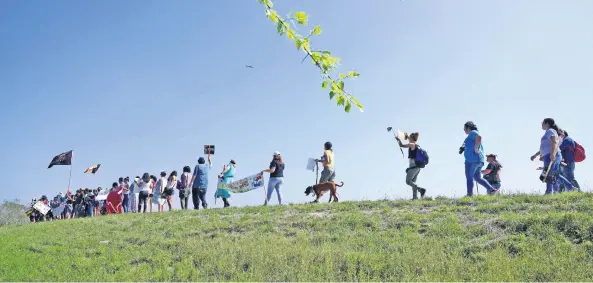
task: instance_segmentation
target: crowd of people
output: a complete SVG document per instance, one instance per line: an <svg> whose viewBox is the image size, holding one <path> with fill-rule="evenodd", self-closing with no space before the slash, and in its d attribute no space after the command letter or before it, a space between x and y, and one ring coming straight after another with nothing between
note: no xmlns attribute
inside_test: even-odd
<svg viewBox="0 0 593 283"><path fill-rule="evenodd" d="M146 173L133 179L121 177L106 191L100 187L94 190L81 189L72 194L68 190L65 194L59 193L51 201L44 195L40 200L52 208L45 216L32 207L28 214L32 222L57 219L66 219L76 217L90 217L107 214L130 213L163 212L166 205L169 211L173 209L173 196L178 193L182 209L188 209L190 195L195 209L208 209L207 193L209 185L208 173L212 166L211 157L209 153L207 159L200 157L193 171L186 165L179 177L176 170L169 173L162 172L157 176ZM540 180L546 184L545 194L559 193L564 191L581 190L574 173L576 163L584 160L585 154L584 149L568 135L567 131L560 129L553 118L545 118L540 125L545 134L541 138L539 150L531 157L532 161L539 157L543 164ZM501 188L500 174L503 167L499 162L495 154L485 154L481 135L473 122L469 121L464 124L464 130L467 136L459 150L459 154L464 154L467 191L466 197L474 196L474 184L483 186L489 195L497 194ZM426 188L418 186L417 181L420 172L429 162L428 154L418 143L420 133L416 132L405 135L406 145L402 142L401 138L396 136L399 146L408 149L409 166L406 170L406 184L412 188L412 199L423 198L427 192ZM285 164L280 153L275 152L268 168L260 172L270 174L265 205L270 201L273 192L277 193L278 203L282 205L282 196L281 189L283 182ZM333 145L329 142L325 142L323 156L315 161L321 163L323 167L318 183L334 182L335 177ZM232 183L235 175L236 162L231 159L218 176L220 182L226 184ZM231 191L222 186L217 186L214 197L223 199L224 207L230 207ZM32 205L39 200L33 199ZM484 170L485 163L489 164ZM107 197L97 198L101 195Z"/></svg>
<svg viewBox="0 0 593 283"><path fill-rule="evenodd" d="M207 193L209 186L208 174L212 166L211 154L207 154L207 158L201 157L197 160L198 164L194 168L192 173L190 166L184 166L179 177L177 171L167 172L160 172L159 177L146 173L141 176L136 176L133 180L128 177L121 177L108 189L98 188L93 190L87 189L80 189L73 193L68 190L65 194L59 192L51 201L45 194L39 199L32 199L31 207L27 213L31 222L46 221L84 217L91 217L109 214L159 212L165 212L165 205L169 211L173 209L173 196L178 195L182 209L188 209L190 195L192 199L194 209L208 209ZM279 204L282 204L282 197L281 188L283 183L285 163L280 152L276 151L267 169L261 171L261 173L269 173L268 192L264 205L268 204L274 192L276 192ZM323 166L320 182L334 181L335 173L333 166L333 151L331 142L325 142L324 147L324 156L318 160ZM233 183L237 162L231 160L218 175L218 182L225 184ZM224 186L218 186L213 197L222 199L225 208L230 206L229 200L231 196L230 190ZM40 201L51 208L46 214L42 213L33 206Z"/></svg>

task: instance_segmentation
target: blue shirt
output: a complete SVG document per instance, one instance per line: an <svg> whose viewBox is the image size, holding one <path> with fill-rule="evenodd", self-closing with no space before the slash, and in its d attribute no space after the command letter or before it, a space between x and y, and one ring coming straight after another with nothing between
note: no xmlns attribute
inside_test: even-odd
<svg viewBox="0 0 593 283"><path fill-rule="evenodd" d="M560 145L560 150L563 158L565 162L570 163L574 162L574 150L576 146L574 141L571 137L566 137L562 142Z"/></svg>
<svg viewBox="0 0 593 283"><path fill-rule="evenodd" d="M552 151L552 143L550 138L555 136L557 140L558 139L558 135L556 131L553 129L547 129L545 133L541 139L540 149L540 153L542 157L543 156L549 155Z"/></svg>
<svg viewBox="0 0 593 283"><path fill-rule="evenodd" d="M192 185L193 188L203 189L207 189L208 187L208 174L209 170L212 166L208 164L199 164L195 166L194 171L194 181Z"/></svg>
<svg viewBox="0 0 593 283"><path fill-rule="evenodd" d="M229 170L223 174L224 181L225 180L226 180L234 178L235 170L234 166L232 164L228 164Z"/></svg>
<svg viewBox="0 0 593 283"><path fill-rule="evenodd" d="M482 146L482 142L478 147L478 153L475 153L474 149L477 137L479 135L479 131L474 130L469 133L464 142L465 149L464 153L465 161L466 164L473 163L477 163L479 162L484 163L485 158L484 157L484 151Z"/></svg>

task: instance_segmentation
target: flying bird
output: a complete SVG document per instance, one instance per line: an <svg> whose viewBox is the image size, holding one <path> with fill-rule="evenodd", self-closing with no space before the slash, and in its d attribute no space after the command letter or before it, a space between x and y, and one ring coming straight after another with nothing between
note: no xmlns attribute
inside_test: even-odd
<svg viewBox="0 0 593 283"><path fill-rule="evenodd" d="M247 65L244 67L249 68L254 68L254 67L250 65Z"/></svg>

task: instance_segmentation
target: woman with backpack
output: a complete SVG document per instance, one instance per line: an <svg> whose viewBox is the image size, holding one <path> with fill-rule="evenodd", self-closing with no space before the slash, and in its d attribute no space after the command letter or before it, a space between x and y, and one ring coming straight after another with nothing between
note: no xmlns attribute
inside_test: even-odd
<svg viewBox="0 0 593 283"><path fill-rule="evenodd" d="M484 152L482 144L482 138L478 131L477 126L471 121L469 121L464 124L464 130L467 135L460 153L463 152L465 160L465 171L467 190L467 196L472 198L473 194L474 181L486 188L488 194L494 194L497 190L490 185L481 175L481 170L484 165Z"/></svg>
<svg viewBox="0 0 593 283"><path fill-rule="evenodd" d="M555 192L560 192L560 182L558 182L558 178L563 178L560 174L560 166L562 157L560 152L558 131L559 129L553 118L546 118L541 122L541 127L545 132L540 141L540 150L531 156L531 161L535 160L540 155L544 163L542 175L540 175L540 180L546 183L546 189L545 194L551 194ZM571 190L573 186L568 182L566 182L566 186L567 190Z"/></svg>
<svg viewBox="0 0 593 283"><path fill-rule="evenodd" d="M419 132L415 132L409 135L405 134L409 143L403 144L399 137L396 136L395 138L401 148L408 148L408 152L409 166L406 170L406 184L412 187L413 195L413 200L418 199L417 192L420 192L420 198L423 198L426 192L426 189L420 187L416 184L417 178L420 172L421 168L416 162L417 153L419 148L416 143L417 143L419 136Z"/></svg>
<svg viewBox="0 0 593 283"><path fill-rule="evenodd" d="M500 171L503 167L497 160L497 156L493 154L487 154L487 159L488 165L486 169L482 171L484 178L496 191L490 193L493 194L501 188Z"/></svg>
<svg viewBox="0 0 593 283"><path fill-rule="evenodd" d="M183 167L183 172L180 179L179 190L179 196L182 210L187 210L188 208L188 203L189 197L191 194L191 169L188 165Z"/></svg>
<svg viewBox="0 0 593 283"><path fill-rule="evenodd" d="M561 167L561 172L564 177L573 185L573 188L580 191L580 186L575 178L574 174L575 168L575 153L576 143L568 134L565 130L560 130L558 134L562 140L560 143L560 149L563 161L566 165Z"/></svg>

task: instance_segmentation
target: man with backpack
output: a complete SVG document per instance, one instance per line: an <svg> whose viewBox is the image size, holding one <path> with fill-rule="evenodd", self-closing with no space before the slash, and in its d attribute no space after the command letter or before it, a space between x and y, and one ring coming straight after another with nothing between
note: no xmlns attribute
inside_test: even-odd
<svg viewBox="0 0 593 283"><path fill-rule="evenodd" d="M560 146L561 155L563 160L566 165L561 167L562 175L572 184L575 189L580 191L580 187L574 176L575 164L578 162L582 162L586 157L584 148L578 143L571 138L566 131L560 130L558 134L562 139Z"/></svg>
<svg viewBox="0 0 593 283"><path fill-rule="evenodd" d="M420 146L416 144L419 136L418 131L409 135L405 134L406 139L408 140L408 144L402 144L402 142L396 135L396 140L401 148L408 148L408 152L409 166L406 170L406 184L412 187L413 193L413 199L418 199L417 193L420 192L420 198L425 197L426 189L420 187L416 184L417 178L419 174L421 169L425 167L428 163L428 156L427 152L420 148Z"/></svg>

